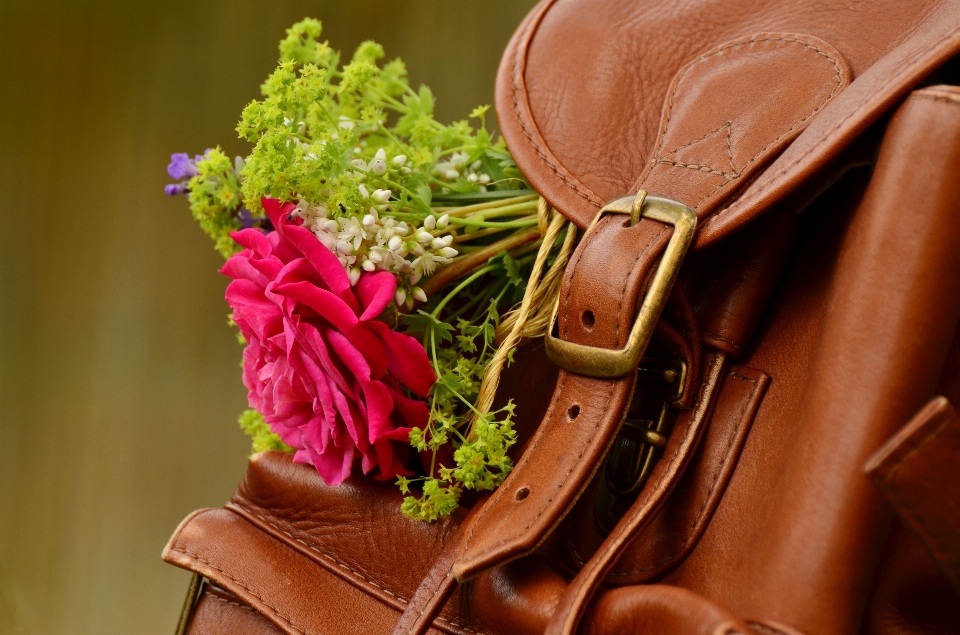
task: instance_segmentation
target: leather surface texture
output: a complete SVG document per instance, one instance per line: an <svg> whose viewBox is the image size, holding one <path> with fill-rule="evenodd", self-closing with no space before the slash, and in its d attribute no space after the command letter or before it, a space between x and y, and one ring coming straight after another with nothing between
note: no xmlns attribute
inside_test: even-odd
<svg viewBox="0 0 960 635"><path fill-rule="evenodd" d="M521 170L550 203L584 228L604 203L635 189L646 171L682 163L689 179L708 192L708 184L741 183L742 194L721 213L706 221L698 236L698 247L717 240L777 203L828 163L922 79L960 50L960 3L948 0L800 3L790 0L755 3L740 1L716 3L666 0L626 3L611 0L544 0L527 18L503 55L497 86L497 111L501 129ZM692 113L686 125L661 138L662 122L669 117L672 88L685 88L682 71L696 68L703 58L714 59L720 73L729 72L729 84L694 86L703 111ZM773 157L775 147L753 156L765 142L754 143L759 137L785 142L798 135L799 139L750 184L748 171ZM730 140L731 152L710 163L697 158L699 149ZM836 61L842 79L857 80L827 102L837 78L829 69ZM729 65L727 56L740 58Z"/></svg>
<svg viewBox="0 0 960 635"><path fill-rule="evenodd" d="M903 522L914 531L955 589L960 593L960 477L960 417L947 399L941 396L930 401L869 460L865 469Z"/></svg>
<svg viewBox="0 0 960 635"><path fill-rule="evenodd" d="M735 365L724 372L723 386L710 417L710 423L688 469L682 475L674 493L664 501L664 508L650 519L650 525L634 535L632 548L623 555L606 576L604 584L618 586L642 583L657 579L673 568L690 552L707 525L732 474L769 381L769 377L757 370ZM603 539L594 520L594 497L588 494L581 499L568 521L560 530L565 537L557 560L568 561L578 571L600 547Z"/></svg>
<svg viewBox="0 0 960 635"><path fill-rule="evenodd" d="M306 616L296 617L293 607L315 595L326 598L332 613L348 609L341 619L356 619L368 633L391 633L413 594L428 573L435 557L450 541L460 524L457 518L430 524L412 521L399 513L400 495L392 484L352 478L337 488L326 487L310 467L293 464L288 454L269 452L252 456L247 473L225 510L201 510L184 521L164 552L164 560L204 575L265 615L282 632L345 632L322 626L324 619L334 619L328 611L311 622ZM549 554L543 559L535 555L486 572L455 590L433 623L438 632L499 634L542 633L568 580L555 567ZM744 389L750 382L726 380L718 389L722 417L733 419L732 426L742 425L736 415L752 409L757 401L757 389ZM762 385L764 376L749 369L740 369ZM290 598L291 589L300 589Z"/></svg>
<svg viewBox="0 0 960 635"><path fill-rule="evenodd" d="M261 614L229 592L209 587L199 597L186 635L283 635L283 633Z"/></svg>

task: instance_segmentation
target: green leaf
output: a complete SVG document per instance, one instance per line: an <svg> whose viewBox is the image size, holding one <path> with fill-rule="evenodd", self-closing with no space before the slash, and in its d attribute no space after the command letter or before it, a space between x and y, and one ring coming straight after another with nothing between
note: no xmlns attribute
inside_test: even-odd
<svg viewBox="0 0 960 635"><path fill-rule="evenodd" d="M430 206L432 199L432 191L430 187L425 183L421 183L416 186L414 192L416 195L424 204Z"/></svg>
<svg viewBox="0 0 960 635"><path fill-rule="evenodd" d="M520 267L514 258L512 258L508 252L504 252L502 256L504 267L506 271L509 282L519 287L525 286L526 280L520 273Z"/></svg>
<svg viewBox="0 0 960 635"><path fill-rule="evenodd" d="M483 120L485 117L485 113L490 109L490 105L481 105L473 109L470 114L470 118L474 118Z"/></svg>
<svg viewBox="0 0 960 635"><path fill-rule="evenodd" d="M252 448L254 453L272 450L288 452L294 452L294 449L288 446L274 433L270 429L263 416L254 409L247 409L240 415L238 422L242 430L252 438Z"/></svg>
<svg viewBox="0 0 960 635"><path fill-rule="evenodd" d="M416 314L411 314L401 317L401 322L405 325L407 330L415 332L423 332L423 337L422 341L429 343L431 335L435 338L438 344L452 341L454 328L449 324L438 319L433 315L422 310L418 310Z"/></svg>

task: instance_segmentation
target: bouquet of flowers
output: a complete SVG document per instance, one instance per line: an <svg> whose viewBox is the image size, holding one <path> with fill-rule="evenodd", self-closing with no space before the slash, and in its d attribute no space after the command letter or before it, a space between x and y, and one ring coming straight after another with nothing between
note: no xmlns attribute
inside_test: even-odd
<svg viewBox="0 0 960 635"><path fill-rule="evenodd" d="M249 155L231 160L217 147L194 157L174 153L167 171L177 182L166 187L168 195L186 194L193 215L227 261L221 271L231 279L225 295L243 346L243 380L251 407L240 416L241 427L252 436L254 452L270 449L294 452L293 461L312 464L327 485L338 485L358 469L379 479L394 479L406 496L401 508L410 517L430 521L452 513L465 489L489 490L498 486L513 467L507 451L515 442L512 402L491 411L500 375L521 339L541 336L547 327L563 269L575 241L575 228L530 190L502 141L493 139L484 126L487 107L476 108L467 119L444 126L433 118L434 97L428 88L411 89L401 59L382 64L384 49L374 42L363 42L346 65L321 36L321 22L307 18L291 27L280 44L280 64L261 86L263 97L244 108L237 132L254 145Z"/></svg>

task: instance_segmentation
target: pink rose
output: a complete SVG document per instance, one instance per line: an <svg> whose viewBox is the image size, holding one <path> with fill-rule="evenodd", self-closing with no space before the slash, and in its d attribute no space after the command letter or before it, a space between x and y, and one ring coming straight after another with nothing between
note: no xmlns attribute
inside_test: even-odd
<svg viewBox="0 0 960 635"><path fill-rule="evenodd" d="M294 461L312 464L326 483L335 486L348 477L358 456L364 474L376 469L381 480L411 474L404 466L408 451L408 434L411 427L425 427L429 414L425 402L405 396L405 391L424 398L436 379L423 347L415 338L391 330L385 323L375 320L395 296L396 278L389 272L364 272L353 288L340 262L310 231L287 220L295 205L264 198L263 205L276 230L266 235L256 229L244 229L231 235L245 250L229 259L221 272L233 279L226 289L226 299L233 310L233 318L248 342L243 355L243 378L250 405L263 415L273 431L296 450Z"/></svg>

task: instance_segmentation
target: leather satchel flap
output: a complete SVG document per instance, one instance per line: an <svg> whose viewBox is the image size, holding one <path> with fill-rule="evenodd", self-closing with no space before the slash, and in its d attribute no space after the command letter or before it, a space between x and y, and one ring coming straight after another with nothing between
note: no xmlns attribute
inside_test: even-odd
<svg viewBox="0 0 960 635"><path fill-rule="evenodd" d="M642 179L654 195L659 181L677 182L675 170L683 170L684 191L674 195L704 217L785 149L849 82L914 34L921 23L951 9L937 0L887 1L865 5L848 2L833 3L828 19L821 4L779 0L761 5L746 2L716 3L669 0L642 2L545 0L529 15L507 48L499 70L496 101L501 130L522 172L549 202L583 228L606 201L635 191Z"/></svg>

